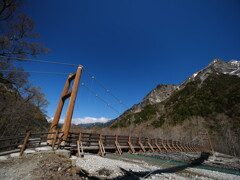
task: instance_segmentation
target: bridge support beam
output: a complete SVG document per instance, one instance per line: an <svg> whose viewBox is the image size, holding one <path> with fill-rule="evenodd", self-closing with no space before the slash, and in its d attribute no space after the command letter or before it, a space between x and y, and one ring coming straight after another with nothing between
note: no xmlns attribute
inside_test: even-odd
<svg viewBox="0 0 240 180"><path fill-rule="evenodd" d="M50 130L49 132L53 132L56 131L60 118L64 104L64 103L67 98L71 98L70 99L63 127L62 131L64 132L58 134L62 135L63 133L63 137L62 140L65 141L67 140L68 135L71 123L74 107L78 89L79 84L82 71L82 66L79 66L76 73L74 74L69 75L63 90L62 93L58 106L51 125ZM72 91L68 92L71 84L71 80L72 82L74 79L74 82L72 87ZM48 136L48 139L53 138L53 137L50 133ZM52 140L48 140L48 144L52 144Z"/></svg>
<svg viewBox="0 0 240 180"><path fill-rule="evenodd" d="M66 141L68 136L69 131L71 123L73 112L76 98L79 84L81 75L82 73L82 66L79 66L76 73L74 82L71 93L70 98L69 104L68 107L66 116L64 122L63 128L62 130L64 135L63 136L63 141Z"/></svg>

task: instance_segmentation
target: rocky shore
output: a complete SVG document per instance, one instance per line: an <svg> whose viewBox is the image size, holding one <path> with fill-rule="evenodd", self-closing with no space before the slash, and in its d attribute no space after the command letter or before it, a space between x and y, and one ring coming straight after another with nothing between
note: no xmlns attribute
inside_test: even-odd
<svg viewBox="0 0 240 180"><path fill-rule="evenodd" d="M193 161L200 158L198 153L188 153L180 155L179 153L155 153L147 154L149 153L141 154L131 154L125 153L122 155L117 155L110 153L103 157L93 154L85 154L83 158L78 158L75 156L71 156L69 151L64 150L56 153L50 151L42 152L38 152L30 151L22 157L18 156L10 156L7 158L0 158L0 179L3 180L15 179L23 180L58 179L78 180L85 179L93 180L104 179L113 179L118 180L133 179L138 179L181 180L240 180L240 175L229 174L205 169L193 168L199 163L206 163L202 159L198 161ZM170 161L158 161L159 158L164 159L162 158L169 159L182 160L192 163L185 165L177 165L169 164ZM216 157L220 158L220 154ZM157 160L154 163L153 160Z"/></svg>
<svg viewBox="0 0 240 180"><path fill-rule="evenodd" d="M167 163L155 163L147 162L138 157L137 159L131 157L135 155L128 156L122 155L124 156L115 155L111 154L104 157L97 156L89 154L81 158L77 159L76 165L84 170L84 171L89 173L90 177L97 177L103 179L163 179L186 180L193 180L191 179L200 180L240 180L240 176L209 170L203 169L198 169L193 166L185 165L170 165Z"/></svg>
<svg viewBox="0 0 240 180"><path fill-rule="evenodd" d="M139 153L139 155L147 156L157 158L173 161L182 162L190 164L193 166L202 165L219 168L224 169L232 170L240 172L240 158L234 157L227 155L215 152L214 154L207 153L193 152L158 152L156 153Z"/></svg>

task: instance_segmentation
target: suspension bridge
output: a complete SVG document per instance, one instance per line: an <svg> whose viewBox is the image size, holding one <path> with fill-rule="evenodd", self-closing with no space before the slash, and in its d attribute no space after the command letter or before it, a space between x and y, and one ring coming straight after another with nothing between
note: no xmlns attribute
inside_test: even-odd
<svg viewBox="0 0 240 180"><path fill-rule="evenodd" d="M70 130L73 113L83 68L82 66L72 64L53 62L18 58L19 60L43 62L48 63L53 63L73 66L77 66L77 72L69 75L64 86L52 123L48 132L27 132L14 137L6 137L0 138L0 155L4 155L15 152L19 152L21 157L26 149L32 149L46 146L51 148L52 152L58 149L66 149L71 151L71 153L76 154L80 157L84 156L84 152L94 152L103 157L108 152L113 152L117 154L121 154L124 152L134 153L139 152L152 152L171 151L194 152L214 152L209 135L206 133L200 133L198 141L193 140L189 142L182 142L170 139L164 139L160 137L152 136L153 137L129 136L122 134L116 134L116 135L81 132L71 132ZM117 101L126 108L129 109L121 100L110 91L102 85L102 83L95 79L93 75L85 69L84 69L90 77L94 79L101 87ZM65 102L69 97L69 102L64 121L62 129L57 129ZM96 93L83 83L82 85L84 86L93 94L110 108L120 115L119 111L105 100L96 94ZM207 141L208 146L204 146L204 141ZM44 74L48 72L40 72Z"/></svg>

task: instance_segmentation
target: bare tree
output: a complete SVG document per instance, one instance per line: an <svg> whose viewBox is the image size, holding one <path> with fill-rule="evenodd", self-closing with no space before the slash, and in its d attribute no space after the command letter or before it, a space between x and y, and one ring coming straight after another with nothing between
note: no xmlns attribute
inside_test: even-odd
<svg viewBox="0 0 240 180"><path fill-rule="evenodd" d="M13 135L26 128L34 129L38 129L42 126L46 126L47 124L45 112L45 108L49 102L45 98L45 94L39 91L42 89L39 87L33 87L28 81L29 74L16 71L17 70L23 71L23 69L18 69L11 60L16 57L24 57L31 56L35 57L42 54L49 52L49 49L44 47L42 43L32 41L40 36L35 32L35 28L33 20L25 14L20 14L18 13L20 6L24 4L25 0L0 0L0 136Z"/></svg>
<svg viewBox="0 0 240 180"><path fill-rule="evenodd" d="M36 42L30 42L29 39L39 38L39 34L33 31L35 28L33 20L25 14L17 14L18 8L22 2L21 0L2 0L0 4L0 26L1 24L0 33L0 55L2 56L10 57L24 57L28 55L35 56L42 54L48 53L49 49L45 47L42 43Z"/></svg>
<svg viewBox="0 0 240 180"><path fill-rule="evenodd" d="M22 0L1 0L0 3L0 21L3 21L11 19L16 11L17 11L19 7L22 3Z"/></svg>

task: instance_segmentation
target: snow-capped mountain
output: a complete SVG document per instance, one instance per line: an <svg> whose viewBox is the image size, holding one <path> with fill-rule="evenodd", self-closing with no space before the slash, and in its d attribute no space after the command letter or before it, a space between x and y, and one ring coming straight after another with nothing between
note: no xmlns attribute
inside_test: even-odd
<svg viewBox="0 0 240 180"><path fill-rule="evenodd" d="M135 105L132 107L132 111L136 113L141 111L145 106L154 104L159 103L165 100L170 97L173 93L179 90L184 88L188 83L200 79L201 81L202 82L208 78L210 74L221 74L236 75L240 77L240 61L234 60L232 60L228 62L223 61L219 59L214 59L207 67L193 74L186 80L178 86L172 84L164 85L160 84L147 95L144 98L140 103Z"/></svg>
<svg viewBox="0 0 240 180"><path fill-rule="evenodd" d="M225 62L219 59L214 59L207 67L193 74L185 81L179 85L180 90L181 89L186 86L189 82L194 81L198 79L199 79L203 82L209 75L214 74L221 74L219 73L231 75L236 75L240 77L240 61L234 60L228 61L230 62Z"/></svg>

